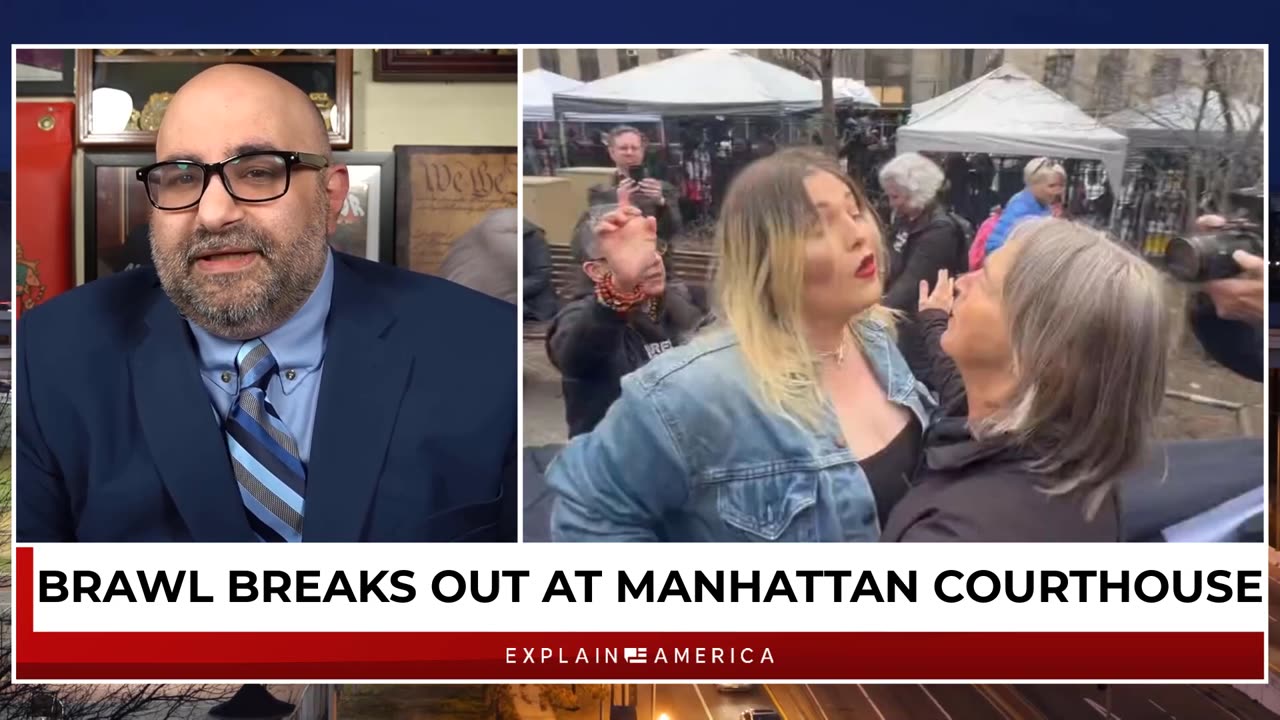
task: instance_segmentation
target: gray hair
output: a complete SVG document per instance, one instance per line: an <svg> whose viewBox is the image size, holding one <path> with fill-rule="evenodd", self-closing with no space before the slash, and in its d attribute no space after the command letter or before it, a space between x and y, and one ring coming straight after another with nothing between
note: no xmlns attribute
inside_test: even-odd
<svg viewBox="0 0 1280 720"><path fill-rule="evenodd" d="M1154 438L1156 418L1164 396L1168 355L1173 330L1162 278L1153 267L1128 248L1083 225L1060 219L1042 218L1020 224L1011 236L1017 251L1003 286L1003 303L1010 332L1016 388L1006 408L974 427L975 438L1006 434L1037 454L1029 469L1044 477L1043 491L1057 496L1080 489L1086 491L1086 517L1091 519L1114 488L1120 474L1141 460Z"/></svg>
<svg viewBox="0 0 1280 720"><path fill-rule="evenodd" d="M636 127L627 125L619 125L611 129L606 136L606 145L612 147L619 136L633 132L639 136L642 146L648 144L648 139L646 135Z"/></svg>
<svg viewBox="0 0 1280 720"><path fill-rule="evenodd" d="M1065 179L1066 172L1063 166L1050 158L1044 157L1037 157L1028 162L1023 171L1024 183L1029 186L1034 184L1052 173Z"/></svg>
<svg viewBox="0 0 1280 720"><path fill-rule="evenodd" d="M573 238L571 242L573 252L577 262L586 262L600 257L599 240L595 232L595 227L609 214L619 209L620 205L615 202L591 205L581 217L575 229Z"/></svg>
<svg viewBox="0 0 1280 720"><path fill-rule="evenodd" d="M906 192L908 196L907 205L914 210L922 209L935 199L944 181L943 171L936 163L920 154L912 152L901 154L890 161L880 170L879 177L882 186L891 184Z"/></svg>

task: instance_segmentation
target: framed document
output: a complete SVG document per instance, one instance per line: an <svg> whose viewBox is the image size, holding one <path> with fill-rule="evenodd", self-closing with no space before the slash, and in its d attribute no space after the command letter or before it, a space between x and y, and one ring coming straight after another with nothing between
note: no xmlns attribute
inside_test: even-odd
<svg viewBox="0 0 1280 720"><path fill-rule="evenodd" d="M517 207L520 172L516 147L434 146L396 146L394 150L396 175L396 234L395 261L398 266L429 274L436 272L454 240L476 225L493 209Z"/></svg>

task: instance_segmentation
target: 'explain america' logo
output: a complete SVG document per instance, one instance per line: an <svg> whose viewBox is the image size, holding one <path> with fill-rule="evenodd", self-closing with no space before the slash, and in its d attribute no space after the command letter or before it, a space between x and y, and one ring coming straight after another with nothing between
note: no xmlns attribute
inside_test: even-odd
<svg viewBox="0 0 1280 720"><path fill-rule="evenodd" d="M620 648L593 647L545 646L541 647L506 647L505 660L507 664L534 665L557 664L598 664L602 665L643 664L666 664L689 665L722 664L731 665L774 664L772 648L739 647L662 647L654 648L634 647Z"/></svg>

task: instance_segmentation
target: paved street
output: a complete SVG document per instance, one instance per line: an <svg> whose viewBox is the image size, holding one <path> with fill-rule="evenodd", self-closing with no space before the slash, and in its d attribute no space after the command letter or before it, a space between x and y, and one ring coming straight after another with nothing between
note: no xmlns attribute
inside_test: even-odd
<svg viewBox="0 0 1280 720"><path fill-rule="evenodd" d="M786 720L1069 720L1094 717L1106 718L1104 689L1092 685L987 686L906 684L902 685L826 685L768 686ZM1274 720L1278 717L1232 688L1185 686L1140 686L1113 686L1111 693L1112 720L1169 720L1173 718L1236 718L1240 720ZM673 715L671 720L702 719L708 714Z"/></svg>
<svg viewBox="0 0 1280 720"><path fill-rule="evenodd" d="M699 685L682 684L678 685L657 685L656 713L649 715L649 686L640 686L640 701L637 718L644 720L666 713L671 720L739 720L742 710L754 708L772 708L773 704L761 685L754 685L745 691L722 692L714 685Z"/></svg>

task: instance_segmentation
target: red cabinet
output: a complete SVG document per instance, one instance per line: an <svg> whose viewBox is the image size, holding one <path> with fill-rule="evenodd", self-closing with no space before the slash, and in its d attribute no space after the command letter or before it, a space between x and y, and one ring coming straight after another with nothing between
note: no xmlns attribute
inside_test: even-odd
<svg viewBox="0 0 1280 720"><path fill-rule="evenodd" d="M74 103L18 102L15 115L16 153L13 180L15 191L14 211L16 218L15 315L72 287L74 283L74 255L72 165L75 137L75 108Z"/></svg>

